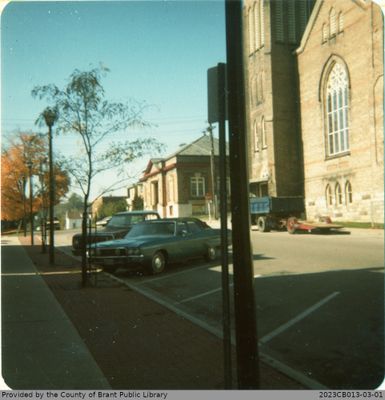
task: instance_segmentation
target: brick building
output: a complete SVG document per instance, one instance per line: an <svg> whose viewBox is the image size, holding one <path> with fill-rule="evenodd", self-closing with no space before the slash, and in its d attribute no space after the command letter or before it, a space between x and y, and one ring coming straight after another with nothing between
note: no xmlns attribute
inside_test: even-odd
<svg viewBox="0 0 385 400"><path fill-rule="evenodd" d="M381 11L374 2L361 0L244 0L244 46L247 107L247 126L250 154L250 192L258 196L305 196L307 218L311 219L320 214L328 214L337 220L383 222L383 25Z"/></svg>
<svg viewBox="0 0 385 400"><path fill-rule="evenodd" d="M318 214L327 214L338 220L382 222L384 217L383 208L384 203L383 144L383 25L381 11L375 3L368 1L339 0L338 2L327 1L317 2L297 53L300 80L302 137L305 171L305 190L307 215L311 218Z"/></svg>
<svg viewBox="0 0 385 400"><path fill-rule="evenodd" d="M155 158L150 160L145 170L141 179L144 208L156 210L163 217L178 217L208 214L208 208L213 197L213 190L212 186L210 157L211 153L211 143L209 135L204 135L195 141L182 147L176 152L164 158ZM218 171L218 140L214 138L214 162L216 171Z"/></svg>

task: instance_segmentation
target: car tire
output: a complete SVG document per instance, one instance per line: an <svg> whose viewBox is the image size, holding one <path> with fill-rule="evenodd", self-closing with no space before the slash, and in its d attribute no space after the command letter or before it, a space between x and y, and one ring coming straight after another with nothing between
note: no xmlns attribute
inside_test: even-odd
<svg viewBox="0 0 385 400"><path fill-rule="evenodd" d="M156 251L158 252L155 252L152 258L150 267L149 272L152 274L158 274L164 271L164 270L166 266L166 258L165 254L161 251Z"/></svg>
<svg viewBox="0 0 385 400"><path fill-rule="evenodd" d="M213 261L217 258L218 252L217 253L217 248L213 246L208 246L206 252L205 257L207 261Z"/></svg>

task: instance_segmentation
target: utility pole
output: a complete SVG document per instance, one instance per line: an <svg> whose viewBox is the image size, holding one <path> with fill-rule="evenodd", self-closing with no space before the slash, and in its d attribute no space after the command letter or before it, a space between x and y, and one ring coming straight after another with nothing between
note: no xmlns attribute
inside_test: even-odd
<svg viewBox="0 0 385 400"><path fill-rule="evenodd" d="M227 69L227 87L230 159L231 193L233 258L234 282L234 299L238 385L238 389L259 389L259 363L258 342L256 322L256 310L254 294L254 279L250 230L249 189L246 128L244 67L243 62L242 1L226 0L225 7L226 19Z"/></svg>
<svg viewBox="0 0 385 400"><path fill-rule="evenodd" d="M215 179L216 178L215 173L215 152L214 145L213 130L214 128L210 122L208 128L207 126L207 131L209 134L211 144L210 159L211 178L212 196L212 201L214 212L214 219L218 219L217 195L217 193Z"/></svg>

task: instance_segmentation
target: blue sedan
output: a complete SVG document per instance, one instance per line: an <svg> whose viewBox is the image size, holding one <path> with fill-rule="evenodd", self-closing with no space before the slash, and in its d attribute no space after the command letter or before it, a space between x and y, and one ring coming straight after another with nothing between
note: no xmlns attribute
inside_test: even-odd
<svg viewBox="0 0 385 400"><path fill-rule="evenodd" d="M196 218L170 218L148 221L136 224L123 239L108 241L95 244L89 249L87 255L91 264L102 266L107 272L114 272L118 267L129 268L144 266L150 274L159 274L166 268L167 264L202 257L209 261L215 260L218 256L221 244L220 229L213 229L204 222ZM229 231L229 242L231 239L231 232Z"/></svg>

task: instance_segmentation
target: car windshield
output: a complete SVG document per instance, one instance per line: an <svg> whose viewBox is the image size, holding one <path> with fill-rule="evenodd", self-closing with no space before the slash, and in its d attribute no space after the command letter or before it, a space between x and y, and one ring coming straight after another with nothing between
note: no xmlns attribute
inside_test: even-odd
<svg viewBox="0 0 385 400"><path fill-rule="evenodd" d="M117 227L127 227L133 224L144 221L146 216L142 215L136 215L122 214L120 215L114 215L110 220L107 225L110 227L112 226Z"/></svg>
<svg viewBox="0 0 385 400"><path fill-rule="evenodd" d="M171 236L175 234L175 222L158 222L156 223L146 223L135 225L131 230L126 236L126 238L130 238L140 236L150 236L154 235L167 236Z"/></svg>

